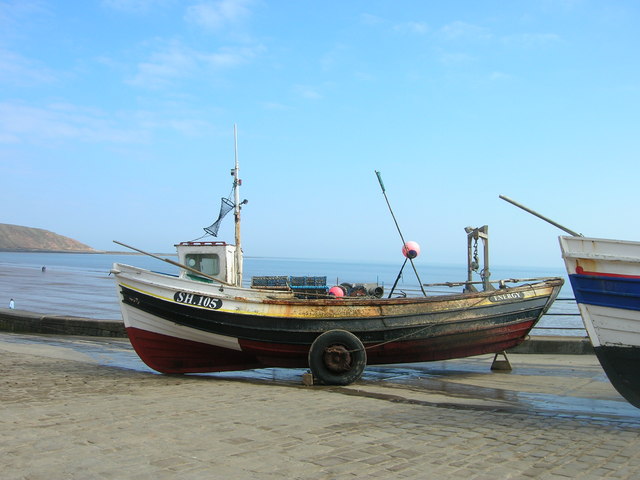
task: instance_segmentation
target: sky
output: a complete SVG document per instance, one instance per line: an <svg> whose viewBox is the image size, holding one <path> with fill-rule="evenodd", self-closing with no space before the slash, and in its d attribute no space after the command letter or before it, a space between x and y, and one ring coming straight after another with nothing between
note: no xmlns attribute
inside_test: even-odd
<svg viewBox="0 0 640 480"><path fill-rule="evenodd" d="M255 256L401 263L401 241L374 172L381 171L389 201L405 239L420 243L422 263L465 263L467 243L464 227L489 225L491 264L563 268L557 238L563 232L498 198L501 193L587 236L640 240L640 224L634 211L638 203L640 132L640 5L636 0L454 0L446 2L415 0L216 0L0 0L0 222L46 229L103 250L122 250L112 239L152 252L172 252L175 242L199 239L218 215L220 200L231 192L234 157L233 128L237 124L242 200L242 244L245 256ZM229 214L217 238L233 244L233 222Z"/></svg>

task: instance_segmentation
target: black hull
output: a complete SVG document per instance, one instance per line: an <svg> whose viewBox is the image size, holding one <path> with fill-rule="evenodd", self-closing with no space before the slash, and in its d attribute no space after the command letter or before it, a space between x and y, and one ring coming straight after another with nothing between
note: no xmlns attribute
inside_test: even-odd
<svg viewBox="0 0 640 480"><path fill-rule="evenodd" d="M382 343L400 339L411 340L497 328L524 323L535 322L542 314L549 301L549 297L537 297L512 303L503 303L438 311L426 311L418 314L390 315L372 317L320 318L267 317L203 309L195 309L190 306L175 303L121 286L123 302L141 311L188 328L249 341L309 346L321 332L336 329L343 329L356 334L363 343Z"/></svg>
<svg viewBox="0 0 640 480"><path fill-rule="evenodd" d="M601 346L594 349L600 363L613 386L625 399L635 407L640 408L640 347L625 347Z"/></svg>

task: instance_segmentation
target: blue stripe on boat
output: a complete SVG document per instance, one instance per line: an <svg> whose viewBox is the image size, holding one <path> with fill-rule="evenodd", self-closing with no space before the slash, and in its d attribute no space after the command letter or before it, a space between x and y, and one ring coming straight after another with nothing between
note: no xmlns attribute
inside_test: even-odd
<svg viewBox="0 0 640 480"><path fill-rule="evenodd" d="M600 275L593 275L571 274L569 277L577 303L580 303L601 306L631 310L640 310L640 279Z"/></svg>

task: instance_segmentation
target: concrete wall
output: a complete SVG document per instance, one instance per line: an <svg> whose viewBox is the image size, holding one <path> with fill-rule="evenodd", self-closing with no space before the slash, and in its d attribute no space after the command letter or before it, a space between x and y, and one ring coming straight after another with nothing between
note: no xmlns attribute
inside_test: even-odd
<svg viewBox="0 0 640 480"><path fill-rule="evenodd" d="M69 316L51 315L11 309L0 308L0 330L15 333L27 333L73 335L105 337L127 337L122 320L100 320Z"/></svg>

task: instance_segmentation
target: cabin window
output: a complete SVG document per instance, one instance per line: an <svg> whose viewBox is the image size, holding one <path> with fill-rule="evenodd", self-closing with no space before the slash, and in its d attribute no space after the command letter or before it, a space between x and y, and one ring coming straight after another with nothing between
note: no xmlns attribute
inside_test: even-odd
<svg viewBox="0 0 640 480"><path fill-rule="evenodd" d="M186 264L187 266L205 274L212 276L218 275L220 272L220 265L219 256L216 254L186 254Z"/></svg>

